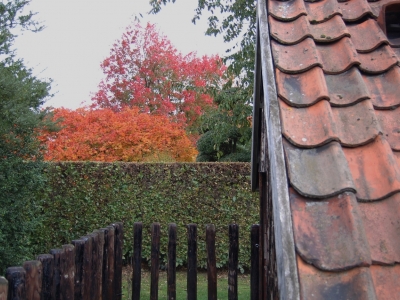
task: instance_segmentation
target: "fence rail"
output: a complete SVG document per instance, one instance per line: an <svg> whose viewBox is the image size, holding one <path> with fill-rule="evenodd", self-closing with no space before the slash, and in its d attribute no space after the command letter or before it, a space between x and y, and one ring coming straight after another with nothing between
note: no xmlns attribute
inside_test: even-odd
<svg viewBox="0 0 400 300"><path fill-rule="evenodd" d="M122 300L122 263L123 229L122 223L115 223L107 227L97 230L58 249L52 249L49 254L40 254L36 260L25 262L22 267L8 267L6 273L6 278L0 276L0 300L26 299L31 300L72 300L77 299L88 300L97 299Z"/></svg>
<svg viewBox="0 0 400 300"><path fill-rule="evenodd" d="M188 224L187 229L187 300L197 300L197 224ZM239 242L239 227L236 223L229 225L229 252L228 275L228 300L238 300L238 264ZM215 225L206 225L207 274L208 300L217 300L217 273L215 247L216 239ZM160 223L153 223L151 226L151 237L150 300L158 300L159 273L160 265ZM141 274L143 225L140 221L134 224L134 250L132 262L132 300L140 300L141 284ZM168 228L167 286L167 300L176 300L176 257L177 229L176 224L172 223ZM251 300L259 300L259 276L260 272L259 267L259 225L253 225L251 229L251 261L250 280Z"/></svg>

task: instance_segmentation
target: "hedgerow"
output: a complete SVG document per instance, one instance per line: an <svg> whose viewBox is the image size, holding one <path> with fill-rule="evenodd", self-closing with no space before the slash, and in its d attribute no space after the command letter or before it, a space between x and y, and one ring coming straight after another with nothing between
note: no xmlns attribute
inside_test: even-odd
<svg viewBox="0 0 400 300"><path fill-rule="evenodd" d="M143 235L143 259L148 262L150 258L150 225L154 222L161 223L161 259L165 264L167 249L167 232L169 223L176 223L178 228L177 265L183 267L186 263L187 242L186 237L186 225L192 223L198 224L198 266L206 267L205 238L205 224L214 224L216 228L217 267L226 267L228 260L228 224L237 223L240 229L240 247L239 264L242 269L249 267L250 255L250 228L252 224L257 223L259 218L258 197L256 193L252 193L250 187L250 165L246 163L105 163L83 162L60 162L58 163L48 163L45 170L48 180L46 187L40 194L43 223L36 231L34 240L38 251L47 251L51 248L57 247L89 232L113 222L120 221L124 223L125 238L124 251L125 258L132 257L133 241L133 222L142 222L144 230Z"/></svg>

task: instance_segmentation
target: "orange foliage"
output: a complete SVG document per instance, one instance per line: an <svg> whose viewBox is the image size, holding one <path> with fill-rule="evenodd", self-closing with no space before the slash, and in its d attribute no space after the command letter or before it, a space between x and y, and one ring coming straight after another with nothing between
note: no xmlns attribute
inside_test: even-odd
<svg viewBox="0 0 400 300"><path fill-rule="evenodd" d="M170 122L166 116L151 115L146 113L139 113L139 108L126 108L119 112L115 112L110 109L103 109L91 110L84 108L73 110L62 108L54 110L54 120L61 118L62 129L55 133L43 132L40 139L48 146L45 155L45 160L62 161L122 161L131 162L154 161L193 161L197 153L185 132L178 124Z"/></svg>

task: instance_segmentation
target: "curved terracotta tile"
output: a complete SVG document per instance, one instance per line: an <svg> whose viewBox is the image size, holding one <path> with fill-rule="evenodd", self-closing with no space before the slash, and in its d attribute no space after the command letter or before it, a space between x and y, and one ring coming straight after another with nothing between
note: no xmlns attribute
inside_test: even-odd
<svg viewBox="0 0 400 300"><path fill-rule="evenodd" d="M282 134L293 144L299 147L310 148L323 145L333 140L338 140L336 133L336 129L330 106L328 101L324 100L306 108L294 108L287 105L284 101L280 101L280 106L282 126Z"/></svg>
<svg viewBox="0 0 400 300"><path fill-rule="evenodd" d="M309 25L308 21L304 15L295 20L291 22L283 22L276 19L270 16L269 18L270 30L271 35L274 39L283 44L295 44L303 40L308 37L312 37L310 33Z"/></svg>
<svg viewBox="0 0 400 300"><path fill-rule="evenodd" d="M355 105L344 107L332 107L332 113L335 122L338 135L342 146L354 147L366 144L374 140L381 132L377 118L374 109L370 100L366 100Z"/></svg>
<svg viewBox="0 0 400 300"><path fill-rule="evenodd" d="M390 147L394 150L400 151L400 110L399 108L395 110L376 110L375 113L378 119L382 129L385 137L389 143Z"/></svg>
<svg viewBox="0 0 400 300"><path fill-rule="evenodd" d="M340 11L337 0L324 0L316 2L309 3L311 2L304 2L305 6L308 16L308 18L311 24L315 24L325 22L332 18L333 16L337 15L341 15L341 11Z"/></svg>
<svg viewBox="0 0 400 300"><path fill-rule="evenodd" d="M376 49L381 45L388 44L387 38L378 24L375 19L369 19L359 24L349 24L347 27L351 35L351 39L355 47L358 52L370 52Z"/></svg>
<svg viewBox="0 0 400 300"><path fill-rule="evenodd" d="M287 74L282 72L278 69L276 69L276 78L278 94L285 102L292 106L301 107L309 106L323 99L329 99L329 96L324 77L321 67L315 67L303 73L295 74Z"/></svg>
<svg viewBox="0 0 400 300"><path fill-rule="evenodd" d="M301 0L293 0L282 2L283 1L270 0L272 1L268 1L268 10L269 14L273 16L277 19L285 21L290 21L295 19L302 15L307 15L306 8L305 10L304 2Z"/></svg>
<svg viewBox="0 0 400 300"><path fill-rule="evenodd" d="M376 300L377 298L375 292L374 285L370 271L370 268L366 267L355 268L347 271L339 272L324 272L306 263L298 256L297 260L297 264L299 272L299 278L301 299L314 300L319 300L323 299L330 300L348 299L357 300Z"/></svg>
<svg viewBox="0 0 400 300"><path fill-rule="evenodd" d="M287 46L280 44L273 40L271 40L272 51L275 64L277 68L286 73L298 73L303 72L310 69L315 66L322 66L320 58L316 50L315 45L313 39L308 38L295 45Z"/></svg>
<svg viewBox="0 0 400 300"><path fill-rule="evenodd" d="M320 23L314 25L310 25L310 31L315 41L320 42L330 42L338 40L346 36L350 37L350 34L345 24L342 19L339 15L335 15L335 16L326 22Z"/></svg>
<svg viewBox="0 0 400 300"><path fill-rule="evenodd" d="M359 53L358 55L361 63L359 67L361 70L367 73L376 74L382 73L388 70L392 67L398 64L398 59L390 46L386 45L383 45L378 48L372 52L368 53Z"/></svg>
<svg viewBox="0 0 400 300"><path fill-rule="evenodd" d="M387 141L382 136L378 136L373 142L363 146L355 148L343 148L343 151L347 160L349 168L350 168L357 192L356 197L361 201L370 201L383 199L399 191L400 191L400 171L395 158Z"/></svg>
<svg viewBox="0 0 400 300"><path fill-rule="evenodd" d="M283 141L286 157L289 180L291 184L301 195L312 198L324 198L334 196L347 191L356 193L355 187L347 162L339 142L332 142L317 148L307 149L297 148L283 138Z"/></svg>
<svg viewBox="0 0 400 300"><path fill-rule="evenodd" d="M370 270L378 299L383 299L400 300L400 265L396 264L398 265L392 266L371 266Z"/></svg>
<svg viewBox="0 0 400 300"><path fill-rule="evenodd" d="M345 106L352 105L359 102L370 98L369 92L358 69L359 68L354 67L343 73L335 75L325 75L325 78L329 93L330 101L332 106Z"/></svg>
<svg viewBox="0 0 400 300"><path fill-rule="evenodd" d="M313 265L321 270L334 271L344 270L359 266L367 266L371 264L371 259L368 244L363 225L356 198L353 193L344 193L329 199L318 201L308 199L301 196L291 188L289 193L292 215L294 233L297 253L308 263Z"/></svg>
<svg viewBox="0 0 400 300"><path fill-rule="evenodd" d="M393 153L395 158L397 162L397 164L400 168L400 152L394 151Z"/></svg>
<svg viewBox="0 0 400 300"><path fill-rule="evenodd" d="M369 5L374 18L377 19L379 16L382 6L383 5L385 1L384 0L381 0L377 1L369 1ZM393 0L389 0L391 1Z"/></svg>
<svg viewBox="0 0 400 300"><path fill-rule="evenodd" d="M339 6L343 16L343 20L350 22L356 21L369 14L369 15L373 16L372 10L367 1L368 0L352 0L350 1L345 2L341 2L337 5Z"/></svg>
<svg viewBox="0 0 400 300"><path fill-rule="evenodd" d="M397 58L400 62L400 48L393 47L392 49L397 57Z"/></svg>
<svg viewBox="0 0 400 300"><path fill-rule="evenodd" d="M316 49L317 48L322 60L324 73L329 74L338 74L348 70L354 65L360 64L357 53L351 41L348 37L345 37L334 43L324 44L321 43L316 45Z"/></svg>
<svg viewBox="0 0 400 300"><path fill-rule="evenodd" d="M371 254L372 264L393 264L396 262L400 262L400 221L399 217L400 205L400 195L398 193L384 200L365 203L359 203L359 207L361 214Z"/></svg>
<svg viewBox="0 0 400 300"><path fill-rule="evenodd" d="M364 81L370 92L372 102L375 108L382 109L387 109L394 108L400 106L400 69L397 65L388 71L380 75L363 75Z"/></svg>

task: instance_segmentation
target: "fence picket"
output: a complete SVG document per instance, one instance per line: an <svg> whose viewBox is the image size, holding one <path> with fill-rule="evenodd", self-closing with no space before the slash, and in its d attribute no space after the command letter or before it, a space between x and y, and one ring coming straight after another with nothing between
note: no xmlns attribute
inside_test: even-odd
<svg viewBox="0 0 400 300"><path fill-rule="evenodd" d="M259 300L259 287L260 289L259 280L260 269L259 266L259 256L260 258L259 252L260 248L259 247L259 234L260 226L258 225L252 225L251 230L251 267L250 282L251 300Z"/></svg>
<svg viewBox="0 0 400 300"><path fill-rule="evenodd" d="M54 249L50 250L50 254L52 254L54 259L53 270L53 282L52 297L51 299L57 300L61 299L60 293L61 273L61 258L62 252L65 250L61 249Z"/></svg>
<svg viewBox="0 0 400 300"><path fill-rule="evenodd" d="M113 291L114 269L114 250L115 238L114 240L115 229L113 226L109 226L100 230L104 232L104 241L103 260L102 283L102 300L112 300L113 296Z"/></svg>
<svg viewBox="0 0 400 300"><path fill-rule="evenodd" d="M74 245L75 249L75 266L74 287L74 299L79 300L77 299L82 299L82 294L83 284L82 286L83 278L83 263L84 255L85 241L82 239L72 240L72 245Z"/></svg>
<svg viewBox="0 0 400 300"><path fill-rule="evenodd" d="M8 282L5 278L0 276L0 300L7 300L8 292Z"/></svg>
<svg viewBox="0 0 400 300"><path fill-rule="evenodd" d="M6 278L9 284L8 289L8 298L9 300L13 300L26 299L26 289L25 285L26 279L26 273L23 267L9 267L6 271Z"/></svg>
<svg viewBox="0 0 400 300"><path fill-rule="evenodd" d="M34 300L40 300L41 298L42 282L42 266L41 262L37 260L32 260L34 261L25 261L23 265L24 270L25 268L26 276L26 293L27 299Z"/></svg>
<svg viewBox="0 0 400 300"><path fill-rule="evenodd" d="M239 229L238 224L230 224L229 227L229 255L228 278L228 300L237 300L238 298L237 280L238 264Z"/></svg>
<svg viewBox="0 0 400 300"><path fill-rule="evenodd" d="M63 246L63 251L61 257L61 262L60 287L60 291L61 299L66 300L74 300L74 287L75 275L74 277L75 271L75 248L72 244L68 244Z"/></svg>
<svg viewBox="0 0 400 300"><path fill-rule="evenodd" d="M42 292L41 290L42 295L41 300L50 300L52 299L53 291L52 293L53 285L53 269L54 259L52 255L48 254L42 254L37 256L37 260L41 261L42 267Z"/></svg>
<svg viewBox="0 0 400 300"><path fill-rule="evenodd" d="M92 286L91 282L94 277L94 276L92 268L93 240L93 236L89 235L81 237L81 240L85 241L84 242L83 257L82 274L81 291L82 292L81 299L84 300L90 300L92 295L92 290L91 292Z"/></svg>
<svg viewBox="0 0 400 300"><path fill-rule="evenodd" d="M160 224L158 223L153 223L151 229L152 234L151 253L151 278L150 295L150 299L153 300L158 300L158 294L159 272L159 261L160 239Z"/></svg>
<svg viewBox="0 0 400 300"><path fill-rule="evenodd" d="M215 226L212 224L208 224L206 227L206 238L207 260L207 270L208 292L208 300L217 300L217 271L216 264L215 241L215 234L216 236Z"/></svg>
<svg viewBox="0 0 400 300"><path fill-rule="evenodd" d="M176 256L177 234L177 227L175 223L174 223L169 224L168 236L169 234L168 243L168 254L167 277L167 299L170 300L175 300L176 298Z"/></svg>
<svg viewBox="0 0 400 300"><path fill-rule="evenodd" d="M114 226L115 230L115 240L114 249L115 259L114 264L115 262L114 269L114 293L113 300L121 300L122 298L122 271L123 249L123 224L120 222L116 222L118 223L113 223L112 226Z"/></svg>
<svg viewBox="0 0 400 300"><path fill-rule="evenodd" d="M188 242L188 254L187 261L188 259L187 278L187 300L196 300L197 298L197 224L190 224L187 226Z"/></svg>
<svg viewBox="0 0 400 300"><path fill-rule="evenodd" d="M142 230L143 226L141 222L138 222L134 223L134 242L133 249L134 247L133 260L133 264L132 285L132 300L140 300L141 278L141 271L142 249Z"/></svg>

